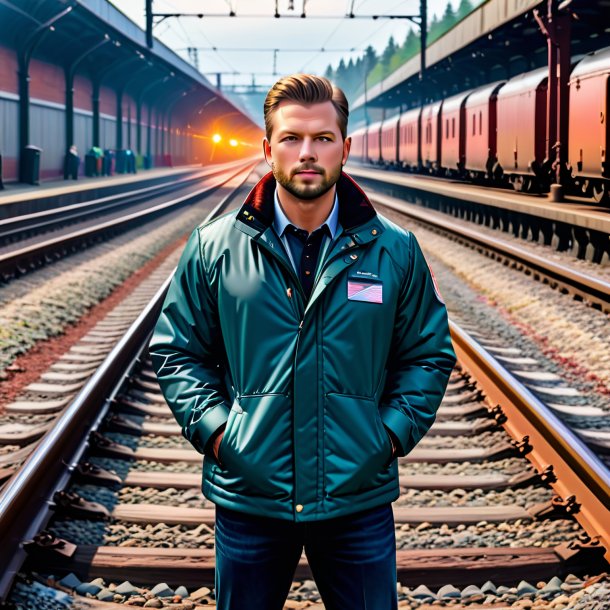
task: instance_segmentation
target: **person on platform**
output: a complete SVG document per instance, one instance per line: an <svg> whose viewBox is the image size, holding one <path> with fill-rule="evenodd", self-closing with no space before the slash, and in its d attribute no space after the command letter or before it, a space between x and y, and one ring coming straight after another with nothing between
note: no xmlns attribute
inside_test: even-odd
<svg viewBox="0 0 610 610"><path fill-rule="evenodd" d="M397 608L395 529L391 502L399 496L397 457L408 455L433 423L455 360L449 333L446 309L414 234L378 213L358 184L343 171L352 142L347 135L348 105L344 93L325 78L300 73L280 79L269 91L264 104L265 134L262 151L272 170L257 183L241 206L194 229L171 282L149 349L163 393L185 436L203 456L203 494L216 505L216 597L219 610L282 610L303 550L327 610L392 610Z"/></svg>

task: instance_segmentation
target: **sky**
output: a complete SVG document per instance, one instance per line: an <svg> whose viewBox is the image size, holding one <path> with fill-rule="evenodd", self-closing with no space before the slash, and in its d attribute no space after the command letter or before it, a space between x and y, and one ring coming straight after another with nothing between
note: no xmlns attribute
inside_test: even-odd
<svg viewBox="0 0 610 610"><path fill-rule="evenodd" d="M390 14L395 15L411 15L419 13L419 0L154 0L153 9L155 13L177 12L227 15L232 9L238 17L169 18L155 26L153 34L189 62L188 47L198 47L199 69L215 86L217 73L221 71L222 86L257 84L269 88L280 76L296 72L306 72L323 75L329 63L335 68L341 59L358 58L369 44L381 54L390 36L394 36L396 43L402 43L412 23L405 19L333 19L328 17L345 15L353 4L354 15ZM145 0L111 0L113 4L141 27L145 26ZM428 0L429 21L434 13L440 17L448 4L448 0ZM306 5L307 19L287 17L301 14L304 1ZM273 17L276 4L282 17L278 19ZM266 18L246 18L245 15L262 15ZM453 9L457 8L460 0L453 0ZM274 49L279 49L276 55L274 71Z"/></svg>

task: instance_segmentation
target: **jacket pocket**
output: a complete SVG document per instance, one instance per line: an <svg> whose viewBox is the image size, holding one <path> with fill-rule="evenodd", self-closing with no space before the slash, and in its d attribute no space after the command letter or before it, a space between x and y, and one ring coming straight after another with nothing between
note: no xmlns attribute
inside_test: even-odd
<svg viewBox="0 0 610 610"><path fill-rule="evenodd" d="M387 482L391 451L390 440L381 420L377 403L374 399L333 393L328 393L325 398L325 446L324 453L326 493L331 496L341 496L375 488Z"/></svg>
<svg viewBox="0 0 610 610"><path fill-rule="evenodd" d="M253 496L262 496L280 498L288 496L292 485L292 422L289 398L283 394L244 395L236 399L232 406L224 435L219 447L219 470L215 477L215 484L223 487L226 491Z"/></svg>

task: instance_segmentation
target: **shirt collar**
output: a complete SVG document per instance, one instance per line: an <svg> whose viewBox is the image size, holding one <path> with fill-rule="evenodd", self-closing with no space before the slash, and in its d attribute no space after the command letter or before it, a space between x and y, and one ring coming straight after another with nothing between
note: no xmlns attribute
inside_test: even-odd
<svg viewBox="0 0 610 610"><path fill-rule="evenodd" d="M279 199L276 187L274 195L274 218L273 225L278 235L282 237L285 230L288 225L293 224L288 218L282 208ZM337 192L335 193L334 203L330 213L325 222L321 224L319 228L327 224L331 236L331 240L334 239L338 226L339 209Z"/></svg>

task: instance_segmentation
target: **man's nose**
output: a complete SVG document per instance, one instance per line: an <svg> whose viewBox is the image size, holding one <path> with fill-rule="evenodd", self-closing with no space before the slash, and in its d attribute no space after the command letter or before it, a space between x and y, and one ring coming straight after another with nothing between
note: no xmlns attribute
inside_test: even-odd
<svg viewBox="0 0 610 610"><path fill-rule="evenodd" d="M304 138L302 144L300 151L300 160L301 162L309 160L317 160L317 155L316 153L313 139L308 138Z"/></svg>

